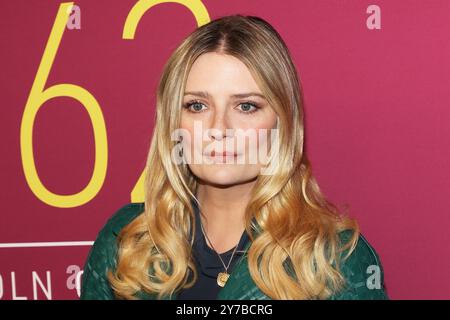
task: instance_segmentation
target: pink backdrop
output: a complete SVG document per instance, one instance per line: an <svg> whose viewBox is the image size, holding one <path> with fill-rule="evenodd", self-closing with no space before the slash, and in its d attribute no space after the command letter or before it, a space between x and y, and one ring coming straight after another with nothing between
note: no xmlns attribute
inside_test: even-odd
<svg viewBox="0 0 450 320"><path fill-rule="evenodd" d="M363 232L381 256L389 296L394 299L450 298L449 210L450 204L450 107L449 89L450 71L450 4L449 0L415 1L318 1L228 0L202 2L210 18L237 13L261 16L276 28L288 44L298 69L305 93L307 144L314 172L324 193L337 205L349 204L351 215L358 218ZM98 190L70 205L62 199L50 203L34 187L37 181L25 179L33 157L41 184L55 195L70 196L83 191L91 180L96 160L93 127L87 111L81 103L70 97L57 97L44 103L34 117L32 158L21 147L21 135L27 130L24 122L27 104L61 1L39 0L3 0L0 5L0 50L2 107L1 115L1 191L4 208L0 216L0 299L77 299L76 274L82 269L92 241L109 216L132 199L130 195L143 170L152 129L156 86L164 63L178 43L198 25L187 7L174 3L159 4L147 12L140 21L133 40L123 39L122 34L127 16L136 1L75 1L81 12L81 29L65 29L43 88L59 84L74 84L87 90L97 101L102 115L106 137L102 145L107 147L106 173L97 183ZM380 29L369 28L374 14L366 9L377 4Z"/></svg>

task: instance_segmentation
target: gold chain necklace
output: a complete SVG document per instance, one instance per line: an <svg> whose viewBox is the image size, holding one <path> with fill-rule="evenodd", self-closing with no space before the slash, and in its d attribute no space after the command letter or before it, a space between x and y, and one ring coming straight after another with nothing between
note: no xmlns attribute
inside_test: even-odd
<svg viewBox="0 0 450 320"><path fill-rule="evenodd" d="M238 246L237 244L234 249L230 259L227 266L225 266L225 264L222 259L220 255L215 249L203 228L203 223L202 225L201 216L200 218L199 216L201 229L203 234L210 244L214 252L217 254L225 269L225 271L223 272L219 272L217 278L217 283L220 287L224 287L230 275L228 272L228 267L229 267Z"/></svg>

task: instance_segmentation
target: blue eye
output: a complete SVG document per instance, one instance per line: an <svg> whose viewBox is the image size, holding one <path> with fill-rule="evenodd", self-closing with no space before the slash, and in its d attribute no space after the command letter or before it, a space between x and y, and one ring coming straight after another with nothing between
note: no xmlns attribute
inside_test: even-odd
<svg viewBox="0 0 450 320"><path fill-rule="evenodd" d="M206 109L204 109L201 107L205 105L203 104L198 101L190 101L182 106L190 112L197 113L202 112Z"/></svg>
<svg viewBox="0 0 450 320"><path fill-rule="evenodd" d="M239 111L243 113L250 114L255 112L260 108L254 103L248 102L244 102L239 105L241 111Z"/></svg>

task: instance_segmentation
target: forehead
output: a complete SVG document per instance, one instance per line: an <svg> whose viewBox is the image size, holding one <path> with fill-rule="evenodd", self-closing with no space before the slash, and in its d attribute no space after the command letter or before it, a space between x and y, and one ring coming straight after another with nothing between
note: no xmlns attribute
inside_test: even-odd
<svg viewBox="0 0 450 320"><path fill-rule="evenodd" d="M244 63L237 58L229 55L213 52L202 54L194 63L188 75L185 91L205 91L209 92L213 95L217 94L247 92L245 91L261 92L250 71Z"/></svg>

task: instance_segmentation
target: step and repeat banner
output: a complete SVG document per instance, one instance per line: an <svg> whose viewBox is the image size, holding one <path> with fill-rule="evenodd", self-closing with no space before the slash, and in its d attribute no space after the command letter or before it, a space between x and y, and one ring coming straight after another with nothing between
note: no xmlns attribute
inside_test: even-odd
<svg viewBox="0 0 450 320"><path fill-rule="evenodd" d="M119 1L89 0L70 2L51 0L0 0L0 7L1 172L0 187L2 209L0 215L0 299L78 299L82 272L87 255L98 232L110 216L126 203L143 201L143 171L154 124L156 87L164 64L177 45L194 29L218 17L236 13L262 17L274 26L287 43L297 67L305 95L306 137L314 174L327 197L340 207L347 204L350 215L358 219L363 233L380 255L384 268L387 291L392 299L450 299L450 231L450 100L449 96L450 74L450 1L280 0L211 0L199 1L123 0Z"/></svg>

